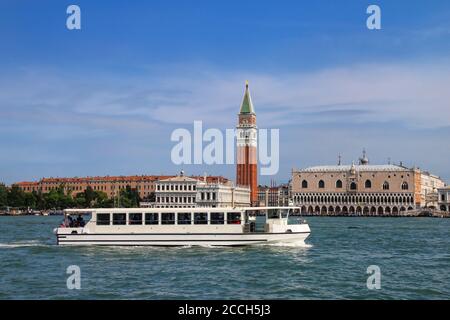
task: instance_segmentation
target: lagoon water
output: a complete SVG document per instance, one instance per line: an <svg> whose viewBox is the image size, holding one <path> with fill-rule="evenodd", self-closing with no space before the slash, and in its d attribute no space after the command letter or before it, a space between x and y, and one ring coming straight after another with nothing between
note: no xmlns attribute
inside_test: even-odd
<svg viewBox="0 0 450 320"><path fill-rule="evenodd" d="M0 299L450 299L450 219L416 218L357 218L311 217L307 219L313 233L304 245L288 246L262 246L233 248L184 247L168 248L146 247L57 247L52 230L61 221L61 217L26 216L22 217L0 217ZM368 290L366 283L368 275L366 271L369 265L378 265L381 270L381 290ZM81 290L68 290L66 268L71 265L79 265L81 272Z"/></svg>

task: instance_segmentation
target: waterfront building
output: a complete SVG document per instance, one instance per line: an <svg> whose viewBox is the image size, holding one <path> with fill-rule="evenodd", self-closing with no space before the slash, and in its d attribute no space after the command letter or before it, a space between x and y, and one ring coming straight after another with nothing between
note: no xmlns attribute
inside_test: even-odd
<svg viewBox="0 0 450 320"><path fill-rule="evenodd" d="M258 206L288 206L290 202L290 184L284 184L277 186L273 185L269 187L270 186L258 186Z"/></svg>
<svg viewBox="0 0 450 320"><path fill-rule="evenodd" d="M95 191L102 191L110 198L116 197L122 189L124 189L128 186L137 191L141 199L149 198L155 193L157 181L175 177L174 175L134 175L132 176L108 176L84 177L62 178L43 178L39 181L27 182L21 182L15 183L19 188L26 192L38 192L47 193L58 188L63 187L65 192L73 196L83 192L90 186ZM220 179L222 181L229 181L225 178L212 176L208 180Z"/></svg>
<svg viewBox="0 0 450 320"><path fill-rule="evenodd" d="M251 201L252 205L256 205L258 201L257 167L257 133L256 116L250 94L248 82L247 81L243 100L240 107L240 111L238 115L238 122L236 134L237 136L237 155L236 178L236 182L237 186L246 186L250 187L251 193Z"/></svg>
<svg viewBox="0 0 450 320"><path fill-rule="evenodd" d="M245 207L250 206L250 187L234 186L232 182L221 177L186 177L182 171L178 176L160 180L156 182L155 203L147 202L141 203L141 207L172 208L214 207L232 207L236 206Z"/></svg>
<svg viewBox="0 0 450 320"><path fill-rule="evenodd" d="M133 176L107 176L60 178L43 178L37 182L22 182L16 183L23 191L28 192L36 191L37 192L47 193L58 188L63 187L65 192L73 196L83 192L90 186L95 191L103 191L109 198L113 198L119 194L120 190L125 189L127 185L136 190L141 198L148 198L155 190L155 182L160 179L167 178L171 176L141 175L135 175Z"/></svg>
<svg viewBox="0 0 450 320"><path fill-rule="evenodd" d="M445 184L439 177L432 175L417 168L408 168L400 164L374 165L370 164L365 151L358 164L344 165L340 163L336 165L315 166L292 171L291 190L294 204L302 207L303 213L332 214L395 215L427 206L427 200L434 190L438 187Z"/></svg>
<svg viewBox="0 0 450 320"><path fill-rule="evenodd" d="M268 207L269 206L276 206L278 203L278 187L272 186L261 186L261 184L258 188L258 205L260 206L264 206Z"/></svg>
<svg viewBox="0 0 450 320"><path fill-rule="evenodd" d="M156 181L155 199L155 203L141 203L141 206L146 207L185 207L187 208L196 206L197 185L200 180L185 176L182 172L179 176L164 179Z"/></svg>
<svg viewBox="0 0 450 320"><path fill-rule="evenodd" d="M19 182L12 185L17 185L22 191L27 192L41 192L42 190L42 188L40 182L32 181L28 181L30 182Z"/></svg>
<svg viewBox="0 0 450 320"><path fill-rule="evenodd" d="M420 171L420 200L421 206L436 209L434 208L438 208L438 189L446 186L445 182L441 178L426 171Z"/></svg>
<svg viewBox="0 0 450 320"><path fill-rule="evenodd" d="M225 183L216 182L214 183L199 183L197 190L197 207L247 207L251 205L251 191L249 187L243 186L234 186L230 180L229 182Z"/></svg>
<svg viewBox="0 0 450 320"><path fill-rule="evenodd" d="M446 186L448 187L439 188L438 191L438 208L442 211L450 212L450 186Z"/></svg>

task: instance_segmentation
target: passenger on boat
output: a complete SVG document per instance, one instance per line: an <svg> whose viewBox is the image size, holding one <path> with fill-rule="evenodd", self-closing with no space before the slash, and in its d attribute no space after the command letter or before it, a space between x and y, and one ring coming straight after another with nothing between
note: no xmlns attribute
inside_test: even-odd
<svg viewBox="0 0 450 320"><path fill-rule="evenodd" d="M76 221L76 226L79 227L83 227L85 226L85 222L81 214L79 215L78 216L78 217Z"/></svg>
<svg viewBox="0 0 450 320"><path fill-rule="evenodd" d="M67 227L71 227L72 222L72 218L70 216L66 216L62 222L61 223L60 227L67 228Z"/></svg>
<svg viewBox="0 0 450 320"><path fill-rule="evenodd" d="M67 217L68 223L68 227L73 227L74 223L73 219L69 214Z"/></svg>

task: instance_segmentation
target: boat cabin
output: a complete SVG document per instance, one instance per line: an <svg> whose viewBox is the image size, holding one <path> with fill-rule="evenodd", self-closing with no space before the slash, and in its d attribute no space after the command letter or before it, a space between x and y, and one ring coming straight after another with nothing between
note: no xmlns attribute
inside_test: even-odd
<svg viewBox="0 0 450 320"><path fill-rule="evenodd" d="M276 232L286 230L286 226L305 223L300 216L300 208L296 207L250 207L246 208L112 208L90 209L68 209L64 211L64 222L59 228L67 228L64 233L76 233L89 231L94 233L119 232L213 232L235 233Z"/></svg>

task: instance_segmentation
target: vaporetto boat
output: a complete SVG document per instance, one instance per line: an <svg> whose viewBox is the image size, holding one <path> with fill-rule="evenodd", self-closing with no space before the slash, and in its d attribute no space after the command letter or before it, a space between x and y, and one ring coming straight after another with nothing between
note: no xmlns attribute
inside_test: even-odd
<svg viewBox="0 0 450 320"><path fill-rule="evenodd" d="M64 211L64 222L54 230L58 245L105 245L128 246L237 246L261 244L303 242L311 232L308 224L300 217L300 207L283 207L214 208L134 208L68 209ZM85 217L90 217L87 223L83 222Z"/></svg>

